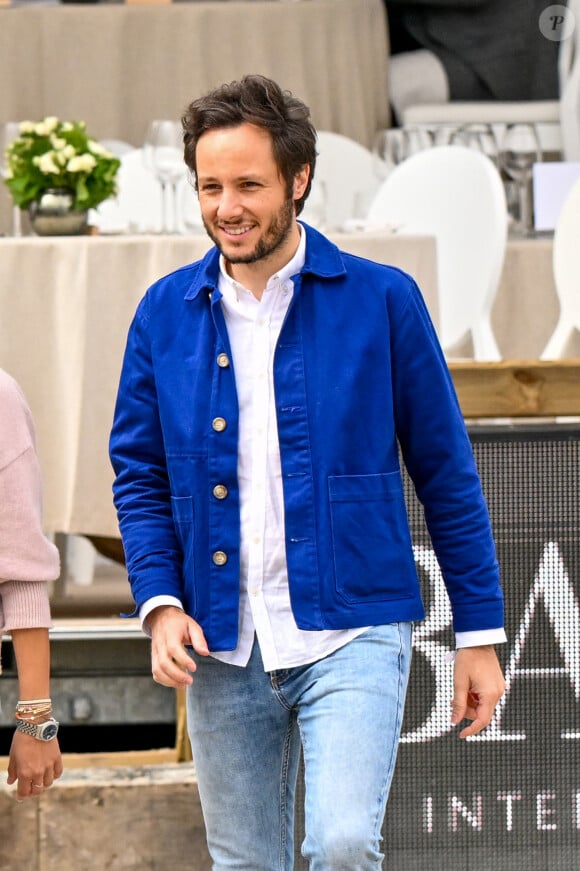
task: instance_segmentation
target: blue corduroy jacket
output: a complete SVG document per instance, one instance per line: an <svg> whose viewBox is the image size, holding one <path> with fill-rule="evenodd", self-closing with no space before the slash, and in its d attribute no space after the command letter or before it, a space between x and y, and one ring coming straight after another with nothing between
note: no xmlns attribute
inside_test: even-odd
<svg viewBox="0 0 580 871"><path fill-rule="evenodd" d="M342 628L421 619L424 614L404 502L398 445L421 502L451 602L456 632L502 627L503 602L488 512L463 419L437 337L417 286L406 273L343 252L313 229L307 226L306 263L294 279L294 295L275 350L274 380L284 497L288 579L294 618L302 629ZM155 595L175 595L203 629L211 650L234 649L238 633L240 521L237 470L238 411L234 368L218 290L219 252L213 248L202 260L175 271L152 285L139 305L128 336L110 444L111 459L116 473L114 495L136 607Z"/></svg>

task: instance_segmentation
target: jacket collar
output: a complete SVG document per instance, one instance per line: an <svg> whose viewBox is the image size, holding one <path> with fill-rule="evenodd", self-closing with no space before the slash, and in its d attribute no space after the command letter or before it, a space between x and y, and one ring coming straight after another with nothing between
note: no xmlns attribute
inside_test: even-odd
<svg viewBox="0 0 580 871"><path fill-rule="evenodd" d="M311 274L324 279L332 279L346 274L342 255L337 246L326 237L307 224L302 224L302 228L306 233L306 259L300 274ZM209 251L198 263L198 268L184 298L190 300L196 299L203 290L212 292L218 289L220 251L214 246Z"/></svg>

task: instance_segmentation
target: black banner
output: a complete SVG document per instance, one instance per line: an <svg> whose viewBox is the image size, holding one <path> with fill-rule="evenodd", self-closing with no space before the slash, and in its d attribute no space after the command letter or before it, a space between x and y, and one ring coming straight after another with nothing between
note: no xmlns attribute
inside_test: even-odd
<svg viewBox="0 0 580 871"><path fill-rule="evenodd" d="M413 664L401 744L384 827L385 868L391 871L570 871L580 870L580 451L580 428L568 425L540 424L533 426L474 426L470 433L494 529L506 603L507 644L498 647L508 687L490 726L479 736L462 741L450 723L453 638L450 610L439 570L415 495L407 481L410 522L427 609L427 619L415 627ZM303 820L298 820L298 853Z"/></svg>

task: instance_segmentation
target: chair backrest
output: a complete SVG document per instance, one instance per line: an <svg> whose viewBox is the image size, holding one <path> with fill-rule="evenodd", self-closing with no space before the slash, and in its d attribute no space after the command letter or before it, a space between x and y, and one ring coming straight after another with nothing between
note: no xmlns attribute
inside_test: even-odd
<svg viewBox="0 0 580 871"><path fill-rule="evenodd" d="M315 183L322 182L325 201L325 218L323 222L327 229L343 228L347 221L358 218L363 218L374 193L379 186L379 178L375 171L375 161L371 151L358 142L338 133L319 129L317 133L317 148L318 154L314 178ZM308 199L302 217L308 223L309 205Z"/></svg>
<svg viewBox="0 0 580 871"><path fill-rule="evenodd" d="M580 330L580 178L572 187L563 205L558 218L554 234L553 249L553 274L560 307L559 320L551 337L541 355L541 359L557 359L563 356L568 341L575 330Z"/></svg>
<svg viewBox="0 0 580 871"><path fill-rule="evenodd" d="M508 217L504 189L498 171L489 159L475 150L457 145L434 147L415 154L398 165L384 181L370 207L367 220L371 224L388 223L399 226L400 232L433 235L437 243L439 317L438 331L442 346L447 353L471 332L475 359L500 359L500 354L491 329L491 308L500 278L506 248Z"/></svg>
<svg viewBox="0 0 580 871"><path fill-rule="evenodd" d="M126 141L114 138L100 139L100 144L116 156L119 157L133 150L135 147Z"/></svg>
<svg viewBox="0 0 580 871"><path fill-rule="evenodd" d="M141 148L134 148L120 155L120 165L117 176L117 196L101 203L92 214L90 220L102 232L160 232L163 228L163 206L161 186L153 174L146 166Z"/></svg>

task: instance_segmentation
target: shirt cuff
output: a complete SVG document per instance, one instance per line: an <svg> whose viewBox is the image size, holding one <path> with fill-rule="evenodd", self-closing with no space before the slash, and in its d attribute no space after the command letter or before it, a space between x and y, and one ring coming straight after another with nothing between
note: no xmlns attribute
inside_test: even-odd
<svg viewBox="0 0 580 871"><path fill-rule="evenodd" d="M147 636L151 637L151 632L146 622L146 618L151 611L158 607L166 605L174 606L184 611L181 601L175 597L168 595L159 595L151 598L145 601L139 610L138 615L141 622L141 626L142 630Z"/></svg>
<svg viewBox="0 0 580 871"><path fill-rule="evenodd" d="M504 628L497 628L493 629L459 632L455 633L456 649L467 647L473 647L478 646L498 644L507 642L507 637Z"/></svg>

